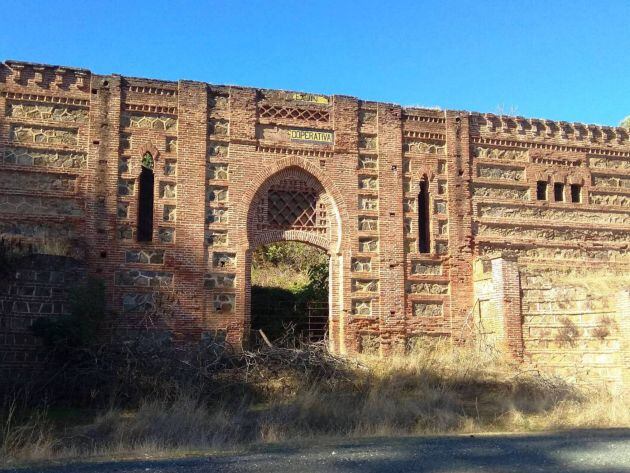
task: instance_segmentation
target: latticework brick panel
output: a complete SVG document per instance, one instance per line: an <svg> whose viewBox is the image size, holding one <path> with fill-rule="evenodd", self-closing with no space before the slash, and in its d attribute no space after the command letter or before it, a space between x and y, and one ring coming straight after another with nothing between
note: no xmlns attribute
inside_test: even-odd
<svg viewBox="0 0 630 473"><path fill-rule="evenodd" d="M265 104L260 106L259 111L260 118L292 119L295 120L302 120L312 122L327 122L331 119L328 110L306 109Z"/></svg>

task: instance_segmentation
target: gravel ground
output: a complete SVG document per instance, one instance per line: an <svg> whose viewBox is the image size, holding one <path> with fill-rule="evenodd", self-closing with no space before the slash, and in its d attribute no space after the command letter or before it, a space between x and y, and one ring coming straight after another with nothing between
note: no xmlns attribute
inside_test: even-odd
<svg viewBox="0 0 630 473"><path fill-rule="evenodd" d="M256 448L248 453L235 456L200 457L186 459L151 461L132 461L68 465L51 468L39 468L23 470L0 470L27 473L43 472L50 473L196 473L205 472L238 473L255 472L259 473L278 472L319 473L325 472L344 473L399 473L528 472L552 472L556 473L599 472L613 473L630 472L630 429L584 430L550 434L391 438L375 438L319 443L315 446L276 445Z"/></svg>

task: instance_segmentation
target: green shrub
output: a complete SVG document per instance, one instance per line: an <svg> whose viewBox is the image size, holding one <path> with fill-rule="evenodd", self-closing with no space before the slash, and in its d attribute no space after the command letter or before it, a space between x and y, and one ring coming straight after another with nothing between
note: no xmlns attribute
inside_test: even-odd
<svg viewBox="0 0 630 473"><path fill-rule="evenodd" d="M310 302L324 302L328 300L329 272L328 254L317 248L300 242L281 242L259 247L253 255L252 305L252 326L253 330L262 329L270 339L277 340L287 333L287 326L292 326L297 337L304 337L308 328L308 307Z"/></svg>
<svg viewBox="0 0 630 473"><path fill-rule="evenodd" d="M299 242L280 242L261 246L254 252L253 259L253 266L259 268L263 268L270 265L275 266L287 266L296 271L308 271L311 266L323 263L327 263L328 259L326 254L321 250L315 247Z"/></svg>

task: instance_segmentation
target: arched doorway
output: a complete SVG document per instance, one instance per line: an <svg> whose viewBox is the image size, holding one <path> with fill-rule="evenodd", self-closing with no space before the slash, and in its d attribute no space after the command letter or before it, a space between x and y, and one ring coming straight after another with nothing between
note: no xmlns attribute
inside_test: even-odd
<svg viewBox="0 0 630 473"><path fill-rule="evenodd" d="M302 242L323 250L328 256L328 328L329 340L333 345L338 336L339 330L335 323L339 318L340 281L342 272L342 258L339 253L341 233L341 222L336 204L333 198L315 176L300 166L288 166L267 178L259 187L250 202L247 219L248 250L246 257L245 278L246 282L245 307L245 328L251 328L252 301L251 292L252 257L255 250L262 245L289 241Z"/></svg>
<svg viewBox="0 0 630 473"><path fill-rule="evenodd" d="M275 344L295 346L304 342L312 343L326 340L328 333L329 255L320 248L306 243L294 241L283 241L260 246L253 251L251 273L251 315L252 342L261 344L261 331Z"/></svg>

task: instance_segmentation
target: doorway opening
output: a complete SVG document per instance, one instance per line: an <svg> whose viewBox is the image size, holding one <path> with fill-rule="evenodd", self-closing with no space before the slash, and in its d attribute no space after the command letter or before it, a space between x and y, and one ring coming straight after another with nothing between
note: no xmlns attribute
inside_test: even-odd
<svg viewBox="0 0 630 473"><path fill-rule="evenodd" d="M319 248L302 242L290 241L258 246L252 256L251 281L251 325L254 342L261 339L260 330L273 343L294 345L301 342L319 342L326 338L328 330L329 259L327 254Z"/></svg>

